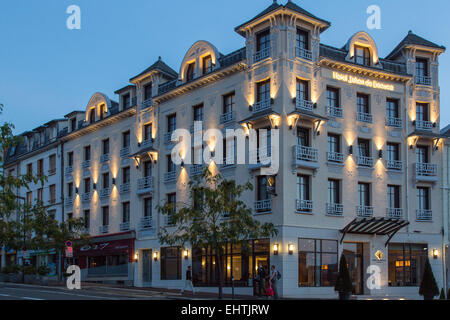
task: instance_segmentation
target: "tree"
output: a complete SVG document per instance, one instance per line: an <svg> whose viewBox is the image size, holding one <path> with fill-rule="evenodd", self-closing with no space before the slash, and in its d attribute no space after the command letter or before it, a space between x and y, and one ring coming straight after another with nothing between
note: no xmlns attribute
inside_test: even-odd
<svg viewBox="0 0 450 320"><path fill-rule="evenodd" d="M439 299L442 300L446 300L446 298L444 288L441 289L441 290Z"/></svg>
<svg viewBox="0 0 450 320"><path fill-rule="evenodd" d="M425 301L426 300L432 300L434 296L440 295L439 294L439 290L434 276L432 270L430 263L429 258L427 257L424 270L423 277L420 287L419 292L419 294L423 296Z"/></svg>
<svg viewBox="0 0 450 320"><path fill-rule="evenodd" d="M343 300L347 300L349 295L353 292L353 287L345 256L342 253L340 260L339 271L338 278L337 276L335 287L335 291L339 292L340 299Z"/></svg>
<svg viewBox="0 0 450 320"><path fill-rule="evenodd" d="M191 203L178 204L166 203L158 207L158 211L167 216L172 226L162 228L158 235L160 242L172 246L184 247L188 243L194 248L210 248L215 250L217 265L222 266L222 256L224 247L227 243L240 244L245 248L249 240L276 236L278 232L272 223L261 223L253 218L252 211L240 198L244 192L254 190L250 181L243 185L236 184L235 180L226 180L219 174L213 175L206 167L202 174L189 181L188 187ZM218 267L219 285L219 299L222 299L223 277L223 269Z"/></svg>

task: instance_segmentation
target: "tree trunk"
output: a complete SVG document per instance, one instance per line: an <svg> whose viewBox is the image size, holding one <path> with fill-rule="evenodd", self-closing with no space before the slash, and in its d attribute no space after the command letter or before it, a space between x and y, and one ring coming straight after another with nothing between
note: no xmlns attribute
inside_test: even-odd
<svg viewBox="0 0 450 320"><path fill-rule="evenodd" d="M221 251L218 247L216 250L216 254L218 269L219 280L218 291L219 297L217 298L222 299L223 297L223 277L222 273L221 256Z"/></svg>

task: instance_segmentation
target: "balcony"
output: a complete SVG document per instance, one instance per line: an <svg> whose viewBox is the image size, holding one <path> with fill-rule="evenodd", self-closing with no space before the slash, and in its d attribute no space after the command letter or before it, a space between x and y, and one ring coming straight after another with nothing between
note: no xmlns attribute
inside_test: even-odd
<svg viewBox="0 0 450 320"><path fill-rule="evenodd" d="M419 120L414 120L415 124L416 130L428 131L432 131L434 126L434 125L431 121Z"/></svg>
<svg viewBox="0 0 450 320"><path fill-rule="evenodd" d="M432 85L431 81L431 77L429 76L415 76L415 83L421 85L431 86Z"/></svg>
<svg viewBox="0 0 450 320"><path fill-rule="evenodd" d="M66 176L71 175L73 171L73 167L71 166L67 166L65 169L65 174Z"/></svg>
<svg viewBox="0 0 450 320"><path fill-rule="evenodd" d="M327 107L327 115L332 117L343 118L343 108L335 107Z"/></svg>
<svg viewBox="0 0 450 320"><path fill-rule="evenodd" d="M121 194L125 194L130 192L130 183L128 182L129 183L124 183L120 185L119 189L119 193Z"/></svg>
<svg viewBox="0 0 450 320"><path fill-rule="evenodd" d="M100 157L100 163L104 163L108 162L110 158L109 155L110 154L102 154Z"/></svg>
<svg viewBox="0 0 450 320"><path fill-rule="evenodd" d="M313 201L307 200L296 200L296 211L300 213L312 213L313 207Z"/></svg>
<svg viewBox="0 0 450 320"><path fill-rule="evenodd" d="M260 200L255 202L254 204L254 208L257 214L268 213L272 211L272 200L270 199L266 199L264 200Z"/></svg>
<svg viewBox="0 0 450 320"><path fill-rule="evenodd" d="M73 205L73 201L74 201L73 197L66 197L64 202L65 206L71 206Z"/></svg>
<svg viewBox="0 0 450 320"><path fill-rule="evenodd" d="M152 227L153 221L152 216L142 217L139 226L140 230L147 230L152 229L153 225Z"/></svg>
<svg viewBox="0 0 450 320"><path fill-rule="evenodd" d="M296 47L296 57L311 61L312 59L312 51L302 48Z"/></svg>
<svg viewBox="0 0 450 320"><path fill-rule="evenodd" d="M150 193L153 191L153 177L146 177L138 179L137 184L137 193L138 195Z"/></svg>
<svg viewBox="0 0 450 320"><path fill-rule="evenodd" d="M223 163L220 166L220 168L226 169L227 168L231 168L236 166L236 162L235 157L227 157L223 159Z"/></svg>
<svg viewBox="0 0 450 320"><path fill-rule="evenodd" d="M173 220L173 217L169 214L170 215L165 215L164 220L165 225L168 226L174 226L175 224Z"/></svg>
<svg viewBox="0 0 450 320"><path fill-rule="evenodd" d="M367 123L373 123L373 116L371 114L367 113L357 112L357 121Z"/></svg>
<svg viewBox="0 0 450 320"><path fill-rule="evenodd" d="M295 167L301 167L313 169L317 169L319 168L318 157L318 150L310 147L301 146L297 145L298 146L294 146L293 150L294 162Z"/></svg>
<svg viewBox="0 0 450 320"><path fill-rule="evenodd" d="M130 146L129 146L122 148L120 151L120 157L124 158L129 156L130 152Z"/></svg>
<svg viewBox="0 0 450 320"><path fill-rule="evenodd" d="M432 210L428 210L420 209L421 210L416 210L416 217L417 221L432 221Z"/></svg>
<svg viewBox="0 0 450 320"><path fill-rule="evenodd" d="M438 167L436 164L424 163L416 163L415 166L416 180L419 181L430 182L434 182L438 181Z"/></svg>
<svg viewBox="0 0 450 320"><path fill-rule="evenodd" d="M265 147L263 148L259 148L255 150L250 150L249 153L249 163L248 167L250 170L257 169L264 167L270 166L271 162L271 148Z"/></svg>
<svg viewBox="0 0 450 320"><path fill-rule="evenodd" d="M327 209L326 214L330 216L343 216L343 206L342 204L334 203L327 203Z"/></svg>
<svg viewBox="0 0 450 320"><path fill-rule="evenodd" d="M142 103L142 108L152 107L151 106L153 105L153 101L152 98L151 98L144 100Z"/></svg>
<svg viewBox="0 0 450 320"><path fill-rule="evenodd" d="M91 198L91 196L90 192L86 192L88 193L83 193L81 196L81 201L84 202L89 202Z"/></svg>
<svg viewBox="0 0 450 320"><path fill-rule="evenodd" d="M151 139L143 140L143 142L142 142L140 147L144 149L147 148L151 148L153 145L153 139L149 138Z"/></svg>
<svg viewBox="0 0 450 320"><path fill-rule="evenodd" d="M220 124L223 124L231 122L235 120L235 112L228 112L221 115L220 116L220 120L219 118Z"/></svg>
<svg viewBox="0 0 450 320"><path fill-rule="evenodd" d="M171 172L164 173L164 181L165 183L174 182L176 181L176 171L169 171Z"/></svg>
<svg viewBox="0 0 450 320"><path fill-rule="evenodd" d="M111 191L109 187L108 188L104 188L100 190L99 195L100 198L107 198L111 195L110 194Z"/></svg>
<svg viewBox="0 0 450 320"><path fill-rule="evenodd" d="M49 169L48 172L48 176L52 176L56 174L56 168L51 168L53 169Z"/></svg>
<svg viewBox="0 0 450 320"><path fill-rule="evenodd" d="M330 162L342 164L344 163L344 155L343 153L333 152L327 152L327 160Z"/></svg>
<svg viewBox="0 0 450 320"><path fill-rule="evenodd" d="M195 164L197 165L192 165L190 168L190 177L192 177L197 176L202 174L205 167L203 164Z"/></svg>
<svg viewBox="0 0 450 320"><path fill-rule="evenodd" d="M366 218L373 217L374 208L369 206L357 206L356 208L357 216L362 218Z"/></svg>
<svg viewBox="0 0 450 320"><path fill-rule="evenodd" d="M82 169L85 169L90 167L91 165L91 164L90 160L86 160L82 162Z"/></svg>
<svg viewBox="0 0 450 320"><path fill-rule="evenodd" d="M396 128L401 128L402 126L402 120L401 118L389 117L387 118L386 119L386 126Z"/></svg>
<svg viewBox="0 0 450 320"><path fill-rule="evenodd" d="M302 111L313 112L314 108L314 103L310 101L297 98L295 100L296 106L296 110Z"/></svg>
<svg viewBox="0 0 450 320"><path fill-rule="evenodd" d="M387 216L388 218L397 219L402 219L403 217L403 209L399 208L387 208Z"/></svg>
<svg viewBox="0 0 450 320"><path fill-rule="evenodd" d="M109 225L102 225L104 226L100 226L99 229L99 233L102 234L107 234L109 231Z"/></svg>
<svg viewBox="0 0 450 320"><path fill-rule="evenodd" d="M254 104L253 107L252 112L254 113L258 113L266 110L270 110L271 108L271 99L267 99L265 100L259 101Z"/></svg>
<svg viewBox="0 0 450 320"><path fill-rule="evenodd" d="M402 171L403 167L403 163L402 161L394 160L386 160L386 168L389 170L398 171Z"/></svg>
<svg viewBox="0 0 450 320"><path fill-rule="evenodd" d="M254 63L261 61L269 57L270 57L270 47L263 49L255 53L253 56Z"/></svg>
<svg viewBox="0 0 450 320"><path fill-rule="evenodd" d="M374 160L372 157L362 156L358 156L357 159L357 164L359 167L363 167L372 168L374 164Z"/></svg>
<svg viewBox="0 0 450 320"><path fill-rule="evenodd" d="M120 232L125 232L130 230L130 222L123 222L125 223L121 223L119 227Z"/></svg>

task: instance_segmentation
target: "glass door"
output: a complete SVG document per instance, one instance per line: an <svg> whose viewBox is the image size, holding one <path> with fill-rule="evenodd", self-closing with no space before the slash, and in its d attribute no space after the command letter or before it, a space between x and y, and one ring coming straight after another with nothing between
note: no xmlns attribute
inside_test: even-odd
<svg viewBox="0 0 450 320"><path fill-rule="evenodd" d="M146 283L150 283L152 280L152 250L144 250L142 251L143 261L143 282Z"/></svg>
<svg viewBox="0 0 450 320"><path fill-rule="evenodd" d="M343 252L346 258L348 267L350 274L353 286L353 294L358 295L362 295L364 292L363 284L364 286L363 252L363 243L344 243Z"/></svg>

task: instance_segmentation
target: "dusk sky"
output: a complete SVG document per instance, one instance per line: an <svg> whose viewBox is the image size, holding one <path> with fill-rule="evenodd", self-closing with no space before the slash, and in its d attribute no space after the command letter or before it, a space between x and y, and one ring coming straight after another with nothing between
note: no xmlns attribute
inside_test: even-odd
<svg viewBox="0 0 450 320"><path fill-rule="evenodd" d="M188 0L161 1L151 0L116 1L106 0L19 0L11 1L1 0L0 5L0 104L5 104L5 111L0 117L0 122L9 121L15 124L17 134L37 127L53 119L63 118L66 114L74 110L83 110L93 93L100 91L117 101L114 91L126 85L131 77L141 72L161 56L166 63L178 72L182 59L191 45L198 40L208 40L221 52L227 54L245 45L244 39L233 31L235 27L253 17L271 4L273 0ZM385 57L406 35L409 30L431 41L450 48L450 20L448 16L450 5L449 0L432 0L427 2L416 0L340 0L299 0L294 2L315 15L332 23L331 27L321 35L321 42L341 48L356 31L367 31L375 40L381 57ZM450 51L440 56L441 116L441 128L450 123ZM368 30L366 24L367 17L366 8L374 4L381 7L382 30ZM66 10L72 3L81 7L81 30L67 30L66 23L68 16ZM287 0L278 1L284 4Z"/></svg>

